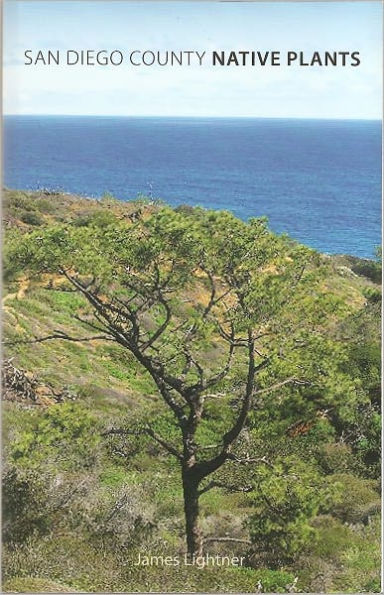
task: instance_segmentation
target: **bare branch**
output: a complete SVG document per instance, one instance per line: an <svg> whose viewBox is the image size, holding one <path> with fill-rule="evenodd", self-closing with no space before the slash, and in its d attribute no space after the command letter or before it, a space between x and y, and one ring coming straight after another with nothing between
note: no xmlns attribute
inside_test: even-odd
<svg viewBox="0 0 384 595"><path fill-rule="evenodd" d="M224 489L229 492L234 493L248 493L254 491L256 488L252 485L246 486L242 486L228 485L222 482L216 481L213 480L200 490L199 491L199 495L203 494L214 488L220 488Z"/></svg>
<svg viewBox="0 0 384 595"><path fill-rule="evenodd" d="M183 347L183 354L185 358L186 362L182 374L184 379L187 374L191 369L193 365L196 370L199 377L199 383L190 387L192 391L196 389L201 391L202 387L204 383L204 371L202 367L196 359L191 355L188 345L185 344ZM187 391L187 393L191 391Z"/></svg>
<svg viewBox="0 0 384 595"><path fill-rule="evenodd" d="M167 442L156 433L153 429L148 427L134 430L122 429L117 429L113 428L102 433L101 436L118 435L133 435L131 436L147 435L152 438L162 446L171 454L177 458L181 461L183 460L182 454L177 451L177 449Z"/></svg>
<svg viewBox="0 0 384 595"><path fill-rule="evenodd" d="M214 385L220 382L228 373L230 369L235 349L236 345L235 344L235 332L233 323L231 323L231 335L230 333L231 340L229 343L228 353L227 360L222 370L213 376L202 383L202 390L205 390Z"/></svg>
<svg viewBox="0 0 384 595"><path fill-rule="evenodd" d="M248 345L248 367L247 384L240 411L237 419L231 430L224 435L223 439L224 449L228 452L228 447L237 439L244 425L250 408L252 395L254 390L254 381L256 370L254 354L254 342L251 336L251 332L249 329L248 334L249 347ZM257 368L260 369L260 364Z"/></svg>
<svg viewBox="0 0 384 595"><path fill-rule="evenodd" d="M271 392L277 390L282 387L288 384L291 384L301 386L307 386L311 384L309 381L297 379L296 377L290 377L290 378L275 384L263 389L259 389L257 394L259 395L262 394Z"/></svg>
<svg viewBox="0 0 384 595"><path fill-rule="evenodd" d="M159 303L160 302L164 308L166 312L166 317L164 321L158 328L148 341L143 345L142 350L144 351L153 345L158 338L164 333L171 320L171 310L169 305L160 292L158 294Z"/></svg>
<svg viewBox="0 0 384 595"><path fill-rule="evenodd" d="M205 309L203 313L202 318L205 319L209 313L213 306L215 302L216 288L214 280L212 273L201 265L201 269L205 272L209 280L211 291L210 298L208 304Z"/></svg>
<svg viewBox="0 0 384 595"><path fill-rule="evenodd" d="M218 329L218 331L221 337L227 342L231 344L235 347L246 347L248 346L248 342L247 338L237 337L235 337L227 332L219 321L216 321L216 325Z"/></svg>
<svg viewBox="0 0 384 595"><path fill-rule="evenodd" d="M49 284L43 288L48 291L54 291L68 293L76 293L77 291L76 289L68 287L55 287Z"/></svg>
<svg viewBox="0 0 384 595"><path fill-rule="evenodd" d="M85 324L91 328L98 331L103 332L105 331L105 327L103 326L99 326L84 318L79 315L74 314L73 317L76 321L77 320L82 323Z"/></svg>
<svg viewBox="0 0 384 595"><path fill-rule="evenodd" d="M234 459L230 452L231 447L237 439L246 421L254 392L254 381L256 373L268 365L269 361L264 359L258 366L255 365L254 350L254 341L252 337L252 330L248 329L248 371L246 388L239 414L233 426L223 437L223 446L221 452L215 457L208 461L203 461L197 464L198 472L202 478L210 474L220 467L224 462L230 458ZM247 462L251 462L250 458Z"/></svg>
<svg viewBox="0 0 384 595"><path fill-rule="evenodd" d="M200 449L203 450L210 450L219 448L223 445L219 444L212 444L210 445L204 446L200 446Z"/></svg>
<svg viewBox="0 0 384 595"><path fill-rule="evenodd" d="M237 538L227 537L207 537L203 539L203 543L205 544L211 542L228 542L241 543L249 545L252 545L252 542L249 540Z"/></svg>
<svg viewBox="0 0 384 595"><path fill-rule="evenodd" d="M224 393L214 393L216 394L211 393L208 393L201 396L204 400L207 399L221 399L227 395Z"/></svg>
<svg viewBox="0 0 384 595"><path fill-rule="evenodd" d="M11 341L4 341L3 344L6 345L27 344L31 344L40 343L50 340L58 339L62 340L66 340L74 342L86 342L95 340L99 340L114 341L113 337L106 335L97 335L89 337L73 337L59 331L57 331L50 335L43 337L32 339L23 339Z"/></svg>

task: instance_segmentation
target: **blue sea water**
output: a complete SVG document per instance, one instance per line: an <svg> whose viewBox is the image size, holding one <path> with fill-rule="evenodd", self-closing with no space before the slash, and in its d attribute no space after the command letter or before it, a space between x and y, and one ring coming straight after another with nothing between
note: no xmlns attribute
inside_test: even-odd
<svg viewBox="0 0 384 595"><path fill-rule="evenodd" d="M6 116L4 123L4 182L7 187L29 189L46 188L98 197L108 192L125 201L134 198L140 193L162 199L172 205L187 204L232 211L241 218L266 215L273 230L290 234L294 238L325 253L347 253L363 257L372 257L381 237L381 122L375 121L229 118L168 118L49 116Z"/></svg>

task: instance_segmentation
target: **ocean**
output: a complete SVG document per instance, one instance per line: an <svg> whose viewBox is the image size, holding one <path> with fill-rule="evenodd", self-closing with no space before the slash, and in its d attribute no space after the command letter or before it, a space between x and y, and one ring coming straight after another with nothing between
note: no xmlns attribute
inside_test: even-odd
<svg viewBox="0 0 384 595"><path fill-rule="evenodd" d="M231 211L241 218L268 216L270 228L279 233L284 232L303 243L325 253L344 253L370 258L381 241L381 125L380 121L228 118L88 117L78 116L5 116L4 121L4 185L9 188L28 189L44 188L95 197L109 193L125 201L144 195L163 200L173 206L187 204Z"/></svg>

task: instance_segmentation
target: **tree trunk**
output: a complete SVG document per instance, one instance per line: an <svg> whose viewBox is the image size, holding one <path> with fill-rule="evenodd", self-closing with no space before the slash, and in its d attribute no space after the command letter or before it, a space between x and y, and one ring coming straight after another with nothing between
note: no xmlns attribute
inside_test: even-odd
<svg viewBox="0 0 384 595"><path fill-rule="evenodd" d="M182 475L183 479L184 508L185 514L187 549L188 556L198 556L202 555L202 547L203 543L202 534L199 525L199 499L198 486L199 482L191 469L183 469Z"/></svg>

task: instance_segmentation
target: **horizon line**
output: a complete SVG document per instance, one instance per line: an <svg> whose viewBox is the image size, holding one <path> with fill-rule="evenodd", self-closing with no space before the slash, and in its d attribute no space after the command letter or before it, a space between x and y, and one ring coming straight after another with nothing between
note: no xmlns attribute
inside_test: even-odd
<svg viewBox="0 0 384 595"><path fill-rule="evenodd" d="M129 118L162 118L167 119L171 118L178 119L246 119L273 120L327 120L350 121L374 121L383 122L383 116L379 117L348 117L322 116L318 117L314 116L265 116L243 115L170 115L148 114L80 114L67 114L59 113L51 114L29 113L3 113L3 117L80 117Z"/></svg>

